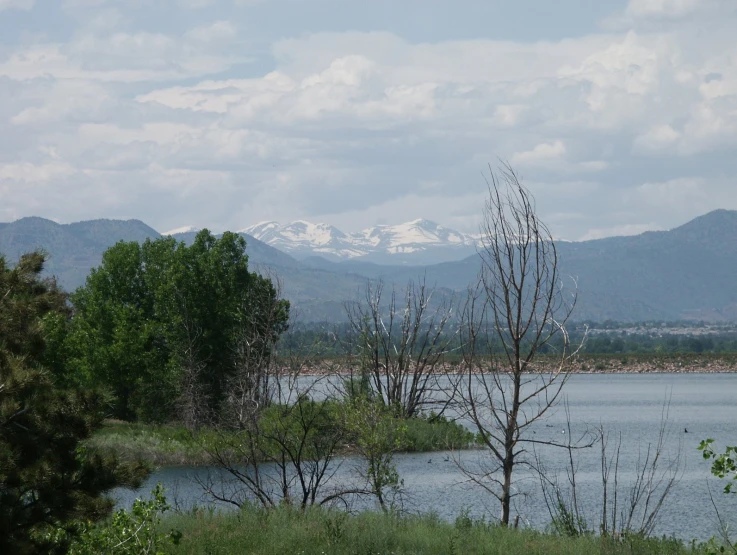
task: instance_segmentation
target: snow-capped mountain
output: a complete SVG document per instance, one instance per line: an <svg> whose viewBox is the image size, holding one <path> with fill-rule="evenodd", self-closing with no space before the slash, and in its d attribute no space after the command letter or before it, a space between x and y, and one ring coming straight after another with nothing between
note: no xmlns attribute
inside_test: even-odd
<svg viewBox="0 0 737 555"><path fill-rule="evenodd" d="M263 222L239 231L252 236L269 245L289 253L324 254L346 259L366 255L366 251L361 249L349 236L332 226L320 223L316 224L299 220L289 224L283 225L273 221Z"/></svg>
<svg viewBox="0 0 737 555"><path fill-rule="evenodd" d="M187 233L196 233L202 230L194 226L184 226L179 228L174 229L161 233L161 235L166 236L182 234Z"/></svg>
<svg viewBox="0 0 737 555"><path fill-rule="evenodd" d="M428 220L420 219L397 225L379 225L354 233L347 234L328 224L297 221L284 225L273 221L263 222L240 230L274 247L299 257L319 255L333 259L343 260L360 258L366 260L388 262L407 262L424 263L431 259L438 262L450 259L457 259L474 251L478 241L477 237L446 228Z"/></svg>

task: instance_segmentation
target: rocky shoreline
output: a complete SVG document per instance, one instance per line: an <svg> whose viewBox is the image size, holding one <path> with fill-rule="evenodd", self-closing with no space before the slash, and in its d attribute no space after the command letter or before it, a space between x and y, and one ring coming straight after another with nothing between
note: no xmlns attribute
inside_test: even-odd
<svg viewBox="0 0 737 555"><path fill-rule="evenodd" d="M709 360L684 358L671 360L665 359L655 359L647 361L637 360L628 360L624 363L622 359L599 360L595 361L589 359L580 363L578 367L572 369L572 373L580 373L584 374L595 373L628 373L632 374L653 373L732 373L737 372L737 361L722 359Z"/></svg>
<svg viewBox="0 0 737 555"><path fill-rule="evenodd" d="M568 370L572 374L645 374L692 373L708 374L717 373L737 373L737 356L729 356L685 354L686 355L666 355L662 356L652 355L628 355L607 357L599 356L582 356L570 362ZM338 375L344 377L349 377L358 373L348 362L322 361L318 363L304 367L299 373L306 376L319 376ZM445 363L435 367L433 373L452 375L457 375L460 370L459 364ZM545 359L535 365L544 371L555 369L551 363L547 370Z"/></svg>

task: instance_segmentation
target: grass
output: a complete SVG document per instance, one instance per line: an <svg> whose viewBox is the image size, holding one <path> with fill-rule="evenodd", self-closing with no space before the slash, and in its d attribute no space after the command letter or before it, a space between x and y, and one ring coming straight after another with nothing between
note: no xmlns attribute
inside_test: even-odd
<svg viewBox="0 0 737 555"><path fill-rule="evenodd" d="M124 461L144 460L153 466L198 465L208 464L209 457L189 431L183 427L172 425L156 425L115 421L106 421L105 425L92 436L88 442L89 446L102 451L115 453Z"/></svg>
<svg viewBox="0 0 737 555"><path fill-rule="evenodd" d="M285 506L271 511L252 508L229 514L198 511L165 517L161 524L163 530L176 529L184 533L179 546L168 546L169 552L180 554L220 554L243 553L268 555L383 554L401 555L408 554L505 554L585 555L654 554L673 555L703 552L698 547L693 550L676 540L632 538L617 540L592 536L572 538L541 533L530 530L513 530L461 517L453 524L432 515L400 517L373 512L351 515L341 512L316 509L301 512Z"/></svg>
<svg viewBox="0 0 737 555"><path fill-rule="evenodd" d="M131 461L142 460L153 466L176 466L180 465L197 466L210 464L210 458L197 439L184 427L173 425L161 425L134 423L110 420L88 440L89 447L110 453L115 453L122 461ZM474 435L461 425L441 418L432 422L420 418L407 420L406 452L438 451L448 449L451 444L457 449L473 445ZM203 434L211 433L206 430L198 433Z"/></svg>

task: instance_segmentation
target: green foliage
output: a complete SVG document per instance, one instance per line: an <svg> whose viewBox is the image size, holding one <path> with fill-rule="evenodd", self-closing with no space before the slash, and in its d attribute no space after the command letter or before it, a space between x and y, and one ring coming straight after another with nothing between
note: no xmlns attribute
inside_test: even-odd
<svg viewBox="0 0 737 555"><path fill-rule="evenodd" d="M590 534L589 528L584 517L576 514L568 505L564 500L559 497L557 501L557 508L554 513L550 527L557 534L570 537L576 537L582 535Z"/></svg>
<svg viewBox="0 0 737 555"><path fill-rule="evenodd" d="M733 360L737 349L737 326L731 322L719 325L680 321L668 323L666 328L655 322L633 323L606 323L586 322L587 326L598 329L598 333L587 333L581 353L588 356L607 355L606 360L619 360L623 365L631 361L628 355L636 355L634 361L660 356L674 360L683 355L702 355L704 360L722 359ZM352 336L347 323L327 326L323 323L312 322L302 324L289 334L290 348L295 351L304 351L317 341L324 343L326 354L337 357L344 353L343 346ZM580 344L586 330L584 323L571 324L570 338L571 344ZM561 345L559 340L552 340L549 346L540 350L541 356L559 352ZM453 351L457 352L460 339L448 337ZM447 362L458 362L459 357L449 353L443 358ZM500 343L493 341L488 346L493 349L503 348Z"/></svg>
<svg viewBox="0 0 737 555"><path fill-rule="evenodd" d="M0 553L19 553L64 551L65 545L52 539L57 530L70 528L76 520L97 520L108 514L112 503L101 494L115 486L138 484L146 471L141 465L121 465L112 457L106 457L83 447L82 442L101 426L103 399L96 391L69 391L58 388L42 363L47 356L45 321L67 315L66 298L53 281L40 279L44 261L43 255L35 253L24 256L13 269L0 256Z"/></svg>
<svg viewBox="0 0 737 555"><path fill-rule="evenodd" d="M106 251L100 267L93 269L86 282L72 297L76 312L63 347L73 356L66 369L79 384L108 387L114 395L114 416L125 419L140 418L147 421L164 421L174 416L187 360L207 366L195 379L209 406L202 409L211 413L218 409L225 395L227 382L235 367L235 345L242 334L252 332L262 337L262 349L267 349L286 327L289 303L277 299L277 293L270 280L249 272L243 237L227 232L217 239L204 229L189 247L170 237L137 242L120 242Z"/></svg>
<svg viewBox="0 0 737 555"><path fill-rule="evenodd" d="M396 417L395 411L374 399L363 396L359 396L345 403L343 423L353 441L355 450L366 464L362 471L371 492L377 499L381 508L386 511L392 507L393 499L399 492L403 484L393 462L393 453L406 448L407 421Z"/></svg>
<svg viewBox="0 0 737 555"><path fill-rule="evenodd" d="M145 461L152 466L181 465L206 465L212 462L206 448L218 441L226 445L240 441L240 433L236 431L203 428L194 433L182 426L123 422L119 421L107 421L84 443L95 451L116 457L125 462ZM403 428L402 452L416 452L445 450L452 446L457 449L473 446L476 437L460 424L444 419L424 419L418 418L400 421ZM335 426L343 424L343 409L331 410ZM264 413L264 417L273 419L277 411L273 407ZM347 436L346 441L350 444L351 440Z"/></svg>
<svg viewBox="0 0 737 555"><path fill-rule="evenodd" d="M737 548L728 546L723 544L715 538L711 538L710 540L704 543L699 545L699 550L703 551L707 555L715 555L735 553L737 552Z"/></svg>
<svg viewBox="0 0 737 555"><path fill-rule="evenodd" d="M310 460L318 460L327 455L332 455L334 447L344 435L339 416L340 404L332 401L314 401L305 396L301 396L291 405L283 404L270 406L261 413L259 420L259 437L254 439L261 441L264 460L279 459L284 452L293 459Z"/></svg>
<svg viewBox="0 0 737 555"><path fill-rule="evenodd" d="M477 443L475 435L462 425L445 417L430 414L426 417L419 417L406 420L407 431L404 451L413 452L420 452L453 449L465 449Z"/></svg>
<svg viewBox="0 0 737 555"><path fill-rule="evenodd" d="M737 494L737 490L733 491L733 489L737 483L737 446L727 446L724 453L716 453L713 448L714 439L709 438L701 442L698 449L702 451L704 459L712 461L711 471L713 475L723 479L727 479L727 483L724 488L724 492Z"/></svg>
<svg viewBox="0 0 737 555"><path fill-rule="evenodd" d="M360 376L352 376L343 380L343 384L346 398L349 402L363 398L366 399L372 399L374 395L369 376L367 372L361 372Z"/></svg>
<svg viewBox="0 0 737 555"><path fill-rule="evenodd" d="M159 531L161 515L170 509L165 497L163 487L158 483L148 501L136 499L130 511L121 509L114 513L110 521L100 525L86 527L80 537L73 542L68 555L97 555L103 553L113 553L123 555L157 555L165 553L164 547L170 545L175 546L179 544L182 533L173 529L166 533Z"/></svg>
<svg viewBox="0 0 737 555"><path fill-rule="evenodd" d="M724 494L737 494L737 490L732 491L737 483L737 446L726 446L724 453L718 453L713 449L714 439L709 438L700 442L698 448L702 453L704 459L712 461L711 471L713 475L721 479L727 480L724 490ZM727 545L719 542L714 538L702 546L708 555L715 555L725 553L737 553L737 546L730 544L726 528L724 532Z"/></svg>
<svg viewBox="0 0 737 555"><path fill-rule="evenodd" d="M544 555L698 555L704 552L699 545L691 549L676 540L667 539L578 537L574 538L545 534L526 529L518 530L492 525L482 520L467 519L459 520L457 525L444 521L433 515L411 516L398 516L394 513L364 512L352 515L314 508L304 511L283 507L268 511L246 507L237 513L214 513L200 512L168 516L162 523L166 528L173 527L183 531L182 542L171 549L171 553L246 553L260 555L300 554L305 555L342 554L446 555L450 553L497 555L519 554Z"/></svg>
<svg viewBox="0 0 737 555"><path fill-rule="evenodd" d="M212 461L202 446L205 436L214 432L203 429L194 434L182 426L134 423L117 421L108 421L85 443L101 453L113 454L124 461L144 460L152 466L191 465L206 465Z"/></svg>

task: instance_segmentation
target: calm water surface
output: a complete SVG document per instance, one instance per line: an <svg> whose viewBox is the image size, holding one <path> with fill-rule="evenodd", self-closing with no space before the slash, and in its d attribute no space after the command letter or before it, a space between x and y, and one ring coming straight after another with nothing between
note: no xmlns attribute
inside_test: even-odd
<svg viewBox="0 0 737 555"><path fill-rule="evenodd" d="M709 464L696 449L700 439L714 437L720 448L727 444L737 444L737 374L599 374L572 376L564 391L569 406L574 437L588 429L603 426L609 432L611 445L621 433L620 482L626 482L633 477L638 461L645 455L648 445L657 441L665 401L669 401L668 418L670 433L667 438L665 453L666 462L681 453L680 478L662 511L655 533L659 535L671 535L688 540L694 538L705 539L717 533L717 520L709 495L710 488L720 510L733 527L737 526L737 495L727 496L722 493L723 483L709 474ZM414 512L433 512L451 521L464 510L474 517L495 518L499 513L498 502L477 487L466 484L450 453L398 454L395 460L406 489L404 508ZM167 489L169 498L182 508L209 503L192 477L205 475L214 469L187 467L165 467L154 473L140 491L119 490L114 493L120 506L130 506L134 498L145 495L160 481ZM599 446L577 453L577 473L578 491L585 518L594 525L598 523L601 501L600 451ZM513 514L519 514L521 523L542 529L551 521L535 478L520 469L515 487L519 494L515 499ZM565 437L566 415L560 404L544 422L539 423L534 430L534 439L561 441ZM567 456L563 450L546 448L540 455L549 472L565 479ZM336 480L351 480L355 460L341 458ZM486 455L483 451L467 451L460 454L463 464L473 465Z"/></svg>

